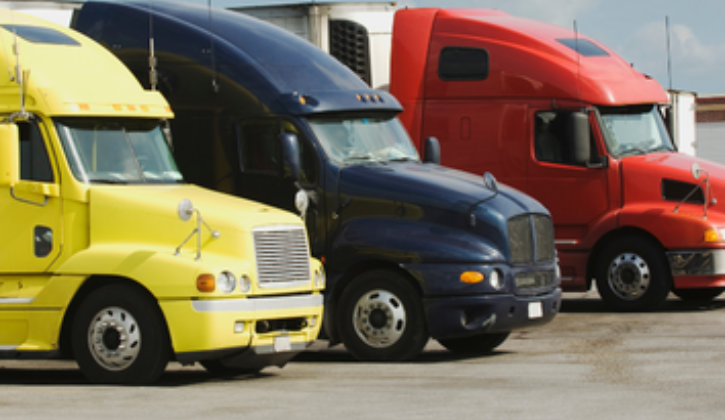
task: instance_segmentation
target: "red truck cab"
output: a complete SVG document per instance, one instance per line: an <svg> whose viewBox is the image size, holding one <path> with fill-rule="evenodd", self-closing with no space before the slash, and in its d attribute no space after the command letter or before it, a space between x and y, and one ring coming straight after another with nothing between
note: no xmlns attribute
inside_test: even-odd
<svg viewBox="0 0 725 420"><path fill-rule="evenodd" d="M725 287L725 207L716 198L725 196L725 167L676 152L661 114L669 99L657 81L641 73L607 47L569 29L485 9L400 9L394 19L390 91L405 107L401 120L420 150L429 136L439 138L443 165L479 174L489 171L501 181L533 196L552 212L564 291L589 291L594 280L602 299L619 310L650 310L663 303L670 291L687 300L708 300L717 297Z"/></svg>

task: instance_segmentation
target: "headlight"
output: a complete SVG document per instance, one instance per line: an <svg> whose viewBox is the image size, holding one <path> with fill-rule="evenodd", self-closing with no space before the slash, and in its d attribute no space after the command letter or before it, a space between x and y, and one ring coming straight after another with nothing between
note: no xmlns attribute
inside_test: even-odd
<svg viewBox="0 0 725 420"><path fill-rule="evenodd" d="M236 285L236 278L232 273L228 272L221 272L217 277L217 286L219 290L226 294L231 293L235 289Z"/></svg>
<svg viewBox="0 0 725 420"><path fill-rule="evenodd" d="M249 276L245 274L240 277L239 284L239 288L242 293L247 293L251 290L252 282Z"/></svg>
<svg viewBox="0 0 725 420"><path fill-rule="evenodd" d="M489 276L489 282L490 286L496 290L499 290L503 287L502 276L497 269L494 269Z"/></svg>
<svg viewBox="0 0 725 420"><path fill-rule="evenodd" d="M321 268L321 269L316 271L314 275L314 278L315 286L319 288L323 288L325 287L326 279L324 271L325 270Z"/></svg>

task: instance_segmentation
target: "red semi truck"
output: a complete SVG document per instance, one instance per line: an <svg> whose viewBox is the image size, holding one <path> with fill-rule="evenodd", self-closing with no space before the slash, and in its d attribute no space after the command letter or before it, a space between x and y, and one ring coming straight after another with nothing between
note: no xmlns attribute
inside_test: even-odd
<svg viewBox="0 0 725 420"><path fill-rule="evenodd" d="M609 48L572 30L514 16L490 9L420 9L397 10L393 26L390 91L406 109L400 118L421 150L427 137L439 138L443 165L481 174L489 170L500 180L535 197L552 212L564 291L589 291L594 280L603 300L619 310L650 310L663 303L670 291L686 300L711 300L725 289L725 208L715 198L725 197L725 167L677 152L662 117L669 98L657 81L637 71Z"/></svg>

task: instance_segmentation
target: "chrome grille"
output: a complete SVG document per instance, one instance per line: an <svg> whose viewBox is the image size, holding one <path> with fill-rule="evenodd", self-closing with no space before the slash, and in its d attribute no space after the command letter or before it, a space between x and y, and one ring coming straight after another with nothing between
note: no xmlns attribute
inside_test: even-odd
<svg viewBox="0 0 725 420"><path fill-rule="evenodd" d="M554 259L555 255L555 251L554 244L555 244L553 223L550 217L536 214L532 216L536 241L536 261L545 261Z"/></svg>
<svg viewBox="0 0 725 420"><path fill-rule="evenodd" d="M545 261L554 259L555 254L554 247L554 231L551 219L547 215L533 214L527 214L510 218L507 224L512 264L518 264Z"/></svg>
<svg viewBox="0 0 725 420"><path fill-rule="evenodd" d="M267 226L253 229L254 244L255 250L258 282L261 287L285 287L292 283L310 282L310 276L308 243L303 226Z"/></svg>

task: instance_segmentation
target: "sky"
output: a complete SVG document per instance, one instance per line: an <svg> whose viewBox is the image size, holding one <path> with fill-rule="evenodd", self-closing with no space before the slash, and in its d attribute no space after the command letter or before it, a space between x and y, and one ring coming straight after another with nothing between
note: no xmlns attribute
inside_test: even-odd
<svg viewBox="0 0 725 420"><path fill-rule="evenodd" d="M397 0L398 6L419 7L469 7L498 9L516 16L524 17L572 28L576 25L579 32L601 42L621 56L638 70L656 79L664 88L695 92L700 96L710 94L725 95L725 0L486 0ZM296 3L296 0L184 0L189 2L223 8L241 6ZM668 35L667 26L669 26L669 57L671 71L668 71Z"/></svg>
<svg viewBox="0 0 725 420"><path fill-rule="evenodd" d="M700 94L725 94L725 0L486 0L399 0L397 5L413 7L469 7L498 9L511 14L572 28L575 22L579 32L597 40L616 52L640 71L657 79L664 88L696 92ZM213 7L225 7L280 3L295 3L291 0L211 0ZM669 20L669 44L671 72L668 72L668 35L665 20ZM209 0L186 0L207 5Z"/></svg>

